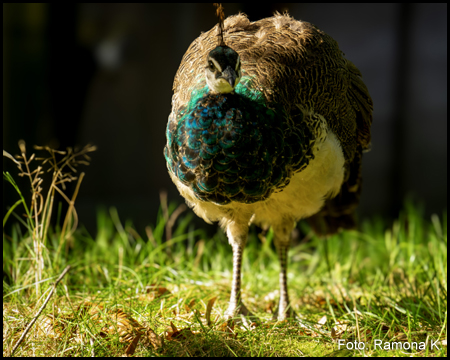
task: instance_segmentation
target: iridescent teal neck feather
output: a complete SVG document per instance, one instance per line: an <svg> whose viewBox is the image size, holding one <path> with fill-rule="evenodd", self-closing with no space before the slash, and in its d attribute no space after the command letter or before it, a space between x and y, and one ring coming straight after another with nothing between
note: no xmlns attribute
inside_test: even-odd
<svg viewBox="0 0 450 360"><path fill-rule="evenodd" d="M176 114L176 118L169 118L166 134L167 140L165 155L169 171L183 183L191 188L198 199L225 205L231 201L251 203L267 199L273 192L286 186L292 173L305 167L311 157L310 141L313 137L307 126L289 127L285 112L272 104L267 106L262 95L248 86L248 79L243 78L233 93L223 94L212 94L207 87L192 93L190 102ZM303 121L296 121L299 126Z"/></svg>

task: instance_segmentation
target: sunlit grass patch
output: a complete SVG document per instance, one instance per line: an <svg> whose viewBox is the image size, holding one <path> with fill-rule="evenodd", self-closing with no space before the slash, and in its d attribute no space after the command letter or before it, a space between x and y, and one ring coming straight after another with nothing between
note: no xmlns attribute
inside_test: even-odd
<svg viewBox="0 0 450 360"><path fill-rule="evenodd" d="M69 216L59 215L61 219L67 218L67 226L48 227L49 218L36 218L38 195L32 203L23 194L3 223L12 221L11 215L23 213L23 204L28 206L27 218L16 217L17 223L3 237L3 355L9 355L31 321L36 321L15 351L14 356L263 356L410 356L446 356L447 322L447 213L425 219L420 206L408 202L398 219L388 225L381 217L363 221L359 231L347 231L324 240L314 237L306 224L301 223L291 249L288 278L291 302L301 322L275 322L271 320L278 298L278 261L274 249L272 232L260 233L252 227L243 260L243 301L262 320L260 325L246 328L239 324L223 322L222 316L227 306L231 285L232 253L225 235L220 230L212 237L192 224L192 215L183 205L169 204L162 193L160 210L154 224L149 225L144 234L138 234L130 221L123 221L115 208L98 210L98 232L93 237L82 227L74 228L74 208ZM71 269L62 279L40 315L35 317L52 288L52 284L69 264ZM424 349L399 347L413 342L426 344ZM376 340L396 346L388 350L374 346ZM14 182L12 175L4 174L6 181Z"/></svg>

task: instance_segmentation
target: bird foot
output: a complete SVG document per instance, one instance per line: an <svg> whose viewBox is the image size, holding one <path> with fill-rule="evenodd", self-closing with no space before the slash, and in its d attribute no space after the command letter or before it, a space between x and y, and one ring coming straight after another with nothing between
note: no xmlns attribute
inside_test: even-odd
<svg viewBox="0 0 450 360"><path fill-rule="evenodd" d="M250 327L256 323L260 322L259 318L249 311L245 305L242 302L238 305L229 305L228 309L225 311L224 316L226 320L233 320L237 322L242 322L246 327Z"/></svg>
<svg viewBox="0 0 450 360"><path fill-rule="evenodd" d="M295 312L290 305L286 305L282 306L278 305L273 315L273 320L283 321L288 319L295 320L299 319L298 315Z"/></svg>

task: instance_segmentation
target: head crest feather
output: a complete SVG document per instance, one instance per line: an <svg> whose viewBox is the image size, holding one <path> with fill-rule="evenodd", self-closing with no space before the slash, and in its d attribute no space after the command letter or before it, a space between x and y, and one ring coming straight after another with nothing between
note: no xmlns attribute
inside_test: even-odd
<svg viewBox="0 0 450 360"><path fill-rule="evenodd" d="M219 35L218 33L219 41L219 46L225 46L224 37L223 39L224 27L224 18L225 20L224 8L221 3L215 3L213 4L216 8L216 16L218 17L219 21Z"/></svg>

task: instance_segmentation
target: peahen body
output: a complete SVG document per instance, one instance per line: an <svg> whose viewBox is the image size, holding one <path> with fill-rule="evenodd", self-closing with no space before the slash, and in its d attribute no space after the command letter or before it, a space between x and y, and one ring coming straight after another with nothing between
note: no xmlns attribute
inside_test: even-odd
<svg viewBox="0 0 450 360"><path fill-rule="evenodd" d="M240 298L241 258L251 222L265 228L273 226L275 244L280 262L280 299L277 316L280 320L291 314L286 282L287 254L291 232L299 219L307 218L315 231L322 235L331 234L342 228L354 227L353 213L358 203L361 189L361 152L369 147L372 116L372 101L359 71L350 61L346 60L333 39L309 23L295 20L285 13L251 23L244 14L227 17L224 23L199 36L190 46L183 58L175 78L171 112L167 127L167 144L164 151L170 176L180 192L197 215L209 222L219 221L226 232L233 249L233 280L229 307L226 313L228 317L250 314Z"/></svg>

